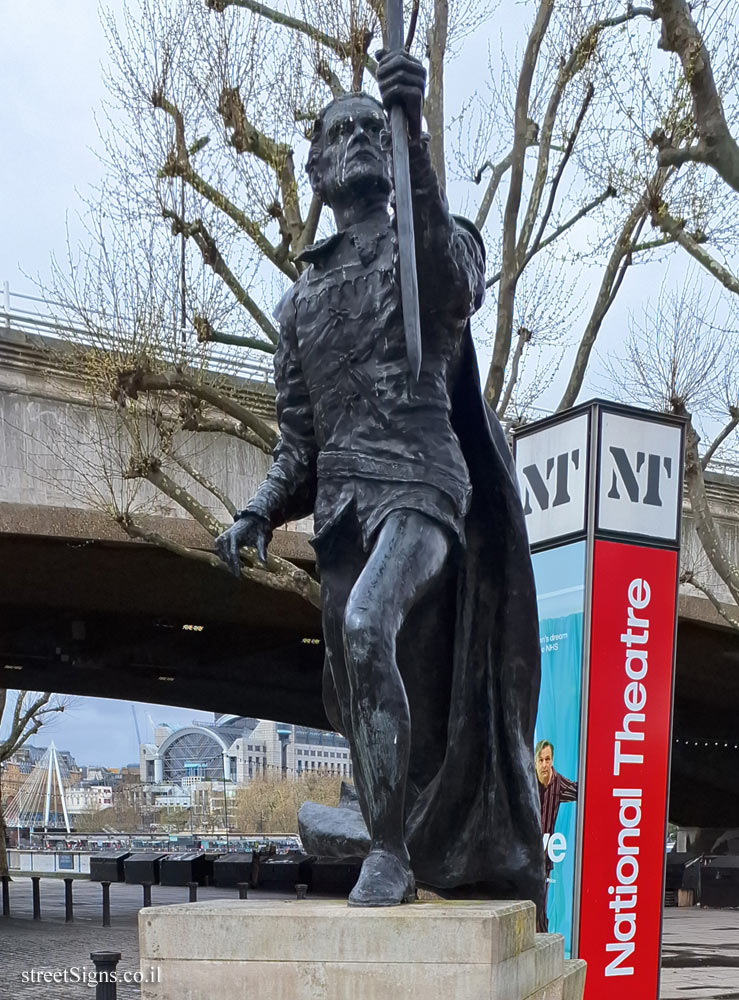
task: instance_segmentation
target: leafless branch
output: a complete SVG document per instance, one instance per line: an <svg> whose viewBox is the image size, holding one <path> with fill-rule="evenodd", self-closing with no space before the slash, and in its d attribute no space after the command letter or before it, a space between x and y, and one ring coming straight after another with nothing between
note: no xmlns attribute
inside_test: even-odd
<svg viewBox="0 0 739 1000"><path fill-rule="evenodd" d="M517 222L522 193L525 159L530 129L529 120L529 106L532 81L542 43L548 27L554 5L553 0L540 0L534 24L529 35L517 86L515 109L515 124L509 190L504 215L501 271L503 275L499 292L496 331L491 363L485 387L485 398L491 406L496 406L502 390L506 363L510 347L517 274L516 238Z"/></svg>
<svg viewBox="0 0 739 1000"><path fill-rule="evenodd" d="M615 197L617 193L614 188L609 187L605 192L584 206L569 219L556 228L549 236L529 251L524 259L521 271L535 255L555 241L579 221L610 198ZM486 283L486 287L491 287L500 280L501 272L497 271Z"/></svg>
<svg viewBox="0 0 739 1000"><path fill-rule="evenodd" d="M715 278L730 291L739 294L739 279L702 247L695 237L686 232L684 222L674 218L670 215L664 203L660 199L652 209L652 223L681 246Z"/></svg>
<svg viewBox="0 0 739 1000"><path fill-rule="evenodd" d="M739 630L739 618L736 618L729 614L724 605L712 589L702 582L696 579L692 571L686 570L680 574L680 583L692 586L707 597L719 615L733 628Z"/></svg>
<svg viewBox="0 0 739 1000"><path fill-rule="evenodd" d="M236 514L237 507L232 501L216 484L197 469L174 449L170 449L167 453L169 458L173 461L188 475L196 482L214 496L224 507L232 517Z"/></svg>
<svg viewBox="0 0 739 1000"><path fill-rule="evenodd" d="M181 371L175 370L157 373L138 368L118 372L118 383L121 393L135 400L140 392L154 392L167 391L188 393L218 409L242 423L251 430L270 447L274 448L278 439L277 433L264 421L234 399L206 384L195 380Z"/></svg>
<svg viewBox="0 0 739 1000"><path fill-rule="evenodd" d="M272 345L276 344L279 335L276 329L229 268L209 231L201 219L195 219L192 223L188 223L174 210L163 208L163 216L171 221L173 235L183 234L193 239L201 253L204 263L224 281L236 300L245 308L269 339ZM252 346L259 346L259 342L255 340Z"/></svg>
<svg viewBox="0 0 739 1000"><path fill-rule="evenodd" d="M704 454L701 461L701 468L705 471L716 452L721 445L731 434L739 424L739 407L730 407L730 414L731 418L718 434Z"/></svg>
<svg viewBox="0 0 739 1000"><path fill-rule="evenodd" d="M205 0L206 6L217 12L222 12L229 6L235 6L244 8L265 18L276 24L298 32L317 42L335 53L343 60L348 61L351 57L351 46L337 38L329 35L307 22L253 0ZM366 69L375 77L377 68L376 61L367 54L366 59Z"/></svg>
<svg viewBox="0 0 739 1000"><path fill-rule="evenodd" d="M725 117L723 105L714 77L709 53L691 11L690 4L684 0L653 0L654 13L662 22L660 45L664 50L676 53L681 61L685 78L691 90L694 116L699 134L698 144L674 149L666 140L658 141L660 165L677 166L686 162L701 162L709 164L735 191L739 192L739 146L731 134Z"/></svg>
<svg viewBox="0 0 739 1000"><path fill-rule="evenodd" d="M699 453L699 437L693 426L691 418L680 400L675 400L672 405L675 412L688 418L685 445L685 479L697 535L711 564L728 588L735 603L739 604L739 571L725 550L711 512L706 490L702 464Z"/></svg>
<svg viewBox="0 0 739 1000"><path fill-rule="evenodd" d="M511 363L511 368L509 378L498 409L498 415L501 417L505 414L511 399L514 388L518 380L521 357L522 357L525 346L530 342L532 335L530 330L523 326L519 330L517 341Z"/></svg>
<svg viewBox="0 0 739 1000"><path fill-rule="evenodd" d="M304 571L277 557L269 556L266 570L255 564L256 553L252 558L248 549L242 549L242 559L253 559L247 564L242 563L242 577L274 589L296 593L303 597L316 607L320 608L320 586ZM184 546L157 532L148 530L139 525L129 517L122 517L117 520L121 527L129 536L154 544L179 556L201 562L220 572L230 573L229 569L215 553Z"/></svg>
<svg viewBox="0 0 739 1000"><path fill-rule="evenodd" d="M493 164L488 160L481 166L474 178L475 183L479 183L486 169L491 169L491 175L479 207L475 220L476 227L481 230L486 222L497 190L503 177L513 162L513 149L497 164ZM526 139L526 148L535 145L538 141L538 126L533 121L529 121Z"/></svg>

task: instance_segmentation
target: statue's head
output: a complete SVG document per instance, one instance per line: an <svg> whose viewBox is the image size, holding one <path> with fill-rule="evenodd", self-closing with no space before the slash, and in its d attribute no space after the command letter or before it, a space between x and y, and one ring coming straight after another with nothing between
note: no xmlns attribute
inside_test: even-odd
<svg viewBox="0 0 739 1000"><path fill-rule="evenodd" d="M353 202L364 193L381 194L389 199L392 186L389 145L382 142L382 134L387 128L387 122L382 105L368 94L352 93L335 98L321 113L314 126L306 169L313 189L330 207Z"/></svg>

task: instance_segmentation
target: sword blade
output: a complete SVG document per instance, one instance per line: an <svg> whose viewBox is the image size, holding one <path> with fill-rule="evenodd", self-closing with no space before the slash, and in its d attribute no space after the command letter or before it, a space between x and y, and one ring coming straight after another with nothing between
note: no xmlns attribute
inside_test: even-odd
<svg viewBox="0 0 739 1000"><path fill-rule="evenodd" d="M417 382L420 374L422 355L417 272L409 158L407 122L402 107L396 106L391 109L390 119L392 139L396 218L400 272L401 303L407 355L412 376ZM388 51L400 50L403 46L403 21L402 0L386 0L386 23Z"/></svg>

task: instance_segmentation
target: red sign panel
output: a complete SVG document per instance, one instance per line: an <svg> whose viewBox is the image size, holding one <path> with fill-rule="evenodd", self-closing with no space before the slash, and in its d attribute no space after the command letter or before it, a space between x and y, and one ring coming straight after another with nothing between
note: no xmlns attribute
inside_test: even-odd
<svg viewBox="0 0 739 1000"><path fill-rule="evenodd" d="M674 551L596 540L594 554L582 859L579 954L588 963L586 991L587 1000L654 1000L658 994L667 790L670 738L677 555Z"/></svg>

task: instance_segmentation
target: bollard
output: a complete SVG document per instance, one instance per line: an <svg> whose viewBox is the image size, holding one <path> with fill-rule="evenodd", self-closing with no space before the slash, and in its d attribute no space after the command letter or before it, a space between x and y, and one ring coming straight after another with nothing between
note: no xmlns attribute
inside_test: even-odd
<svg viewBox="0 0 739 1000"><path fill-rule="evenodd" d="M106 927L110 926L110 887L111 883L108 881L101 881L102 891L102 926Z"/></svg>
<svg viewBox="0 0 739 1000"><path fill-rule="evenodd" d="M151 889L152 883L148 882L142 883L143 887L143 907L151 907Z"/></svg>
<svg viewBox="0 0 739 1000"><path fill-rule="evenodd" d="M40 899L40 876L31 876L32 883L33 905L33 920L41 920Z"/></svg>
<svg viewBox="0 0 739 1000"><path fill-rule="evenodd" d="M10 917L10 908L9 885L10 878L9 875L2 875L2 909L3 917Z"/></svg>
<svg viewBox="0 0 739 1000"><path fill-rule="evenodd" d="M189 902L197 902L197 898L198 882L188 882L189 894Z"/></svg>
<svg viewBox="0 0 739 1000"><path fill-rule="evenodd" d="M248 899L248 893L249 883L241 882L236 884L239 891L239 899Z"/></svg>
<svg viewBox="0 0 739 1000"><path fill-rule="evenodd" d="M308 887L307 884L295 884L296 898L299 900L305 899L306 897Z"/></svg>
<svg viewBox="0 0 739 1000"><path fill-rule="evenodd" d="M74 880L72 878L64 877L65 889L65 922L73 922L73 902L72 889Z"/></svg>
<svg viewBox="0 0 739 1000"><path fill-rule="evenodd" d="M121 958L121 953L113 952L96 952L89 955L95 966L96 986L95 1000L116 1000L117 996L115 973L116 967Z"/></svg>

